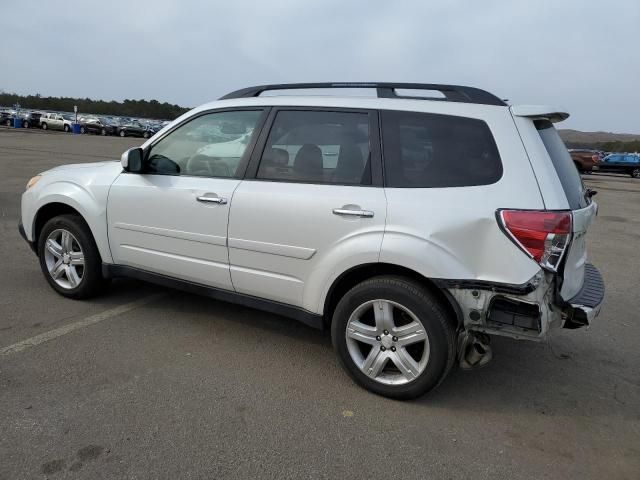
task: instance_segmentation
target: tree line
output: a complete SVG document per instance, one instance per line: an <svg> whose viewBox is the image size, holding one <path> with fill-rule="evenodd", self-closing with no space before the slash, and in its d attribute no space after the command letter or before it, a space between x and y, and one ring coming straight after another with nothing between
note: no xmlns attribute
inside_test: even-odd
<svg viewBox="0 0 640 480"><path fill-rule="evenodd" d="M17 102L22 109L50 110L54 111L73 112L74 105L77 105L79 113L86 113L113 116L121 116L173 120L190 109L165 102L161 103L156 100L138 100L126 99L121 102L113 101L93 100L89 98L57 97L46 97L38 94L24 96L11 93L0 92L0 106L13 107Z"/></svg>

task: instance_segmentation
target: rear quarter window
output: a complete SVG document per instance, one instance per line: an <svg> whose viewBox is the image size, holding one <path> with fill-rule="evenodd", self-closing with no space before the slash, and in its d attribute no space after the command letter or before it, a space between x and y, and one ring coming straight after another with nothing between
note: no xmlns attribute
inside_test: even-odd
<svg viewBox="0 0 640 480"><path fill-rule="evenodd" d="M385 174L385 185L389 187L412 188L433 188L487 185L497 182L503 175L502 163L494 139L487 124L481 120L462 117L435 114L397 111L381 111L381 118Z"/></svg>
<svg viewBox="0 0 640 480"><path fill-rule="evenodd" d="M534 124L546 149L553 164L562 186L571 210L576 210L587 207L589 203L585 194L585 189L582 180L564 143L560 137L557 131L549 120L535 120Z"/></svg>

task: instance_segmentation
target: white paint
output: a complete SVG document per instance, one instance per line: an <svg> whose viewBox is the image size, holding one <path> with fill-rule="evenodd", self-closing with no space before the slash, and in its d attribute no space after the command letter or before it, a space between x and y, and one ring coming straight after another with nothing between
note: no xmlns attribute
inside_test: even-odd
<svg viewBox="0 0 640 480"><path fill-rule="evenodd" d="M35 336L9 346L0 349L0 357L10 355L41 344L65 335L80 329L120 315L152 302L161 298L165 294L154 294L135 301L92 315L81 320Z"/></svg>

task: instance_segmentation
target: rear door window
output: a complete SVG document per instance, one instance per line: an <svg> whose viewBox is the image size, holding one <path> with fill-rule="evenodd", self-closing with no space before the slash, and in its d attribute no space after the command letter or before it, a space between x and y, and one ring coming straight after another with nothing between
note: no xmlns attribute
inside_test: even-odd
<svg viewBox="0 0 640 480"><path fill-rule="evenodd" d="M588 206L588 202L583 183L579 173L575 166L565 145L552 123L548 120L536 120L534 123L544 145L555 168L561 183L569 205L572 210L577 210Z"/></svg>
<svg viewBox="0 0 640 480"><path fill-rule="evenodd" d="M382 111L381 116L385 174L385 187L434 188L486 185L497 182L501 178L503 171L501 160L493 137L487 124L480 120L462 117L435 114L395 111Z"/></svg>
<svg viewBox="0 0 640 480"><path fill-rule="evenodd" d="M371 157L369 123L369 113L328 111L288 111L284 110L277 113L263 152L257 174L258 179L289 182L350 185L371 185Z"/></svg>

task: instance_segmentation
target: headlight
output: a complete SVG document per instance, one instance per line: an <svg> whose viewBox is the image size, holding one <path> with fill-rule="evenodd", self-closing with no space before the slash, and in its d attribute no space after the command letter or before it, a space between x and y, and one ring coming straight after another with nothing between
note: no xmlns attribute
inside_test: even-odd
<svg viewBox="0 0 640 480"><path fill-rule="evenodd" d="M26 190L28 190L36 184L42 177L41 175L36 175L29 180L26 186Z"/></svg>

